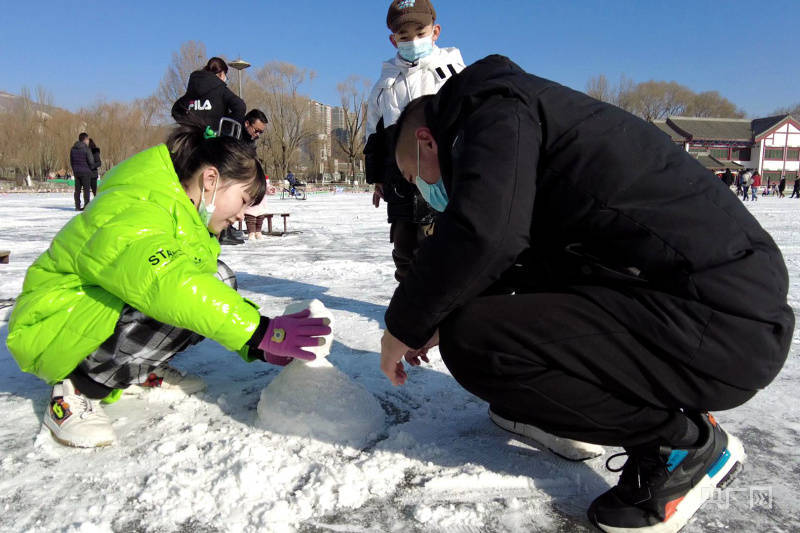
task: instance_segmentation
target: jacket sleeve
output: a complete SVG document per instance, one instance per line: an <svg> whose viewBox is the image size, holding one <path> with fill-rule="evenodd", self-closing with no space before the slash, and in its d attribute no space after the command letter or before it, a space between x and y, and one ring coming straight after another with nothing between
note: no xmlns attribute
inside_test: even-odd
<svg viewBox="0 0 800 533"><path fill-rule="evenodd" d="M368 138L363 152L365 157L365 176L366 182L370 184L384 183L384 166L387 155L387 145L382 117L378 122L376 129Z"/></svg>
<svg viewBox="0 0 800 533"><path fill-rule="evenodd" d="M134 209L127 209L104 223L85 244L75 259L77 274L89 284L99 286L146 315L164 323L187 329L214 340L233 351L239 350L253 334L259 323L259 312L232 288L215 277L214 273L202 270L196 265L193 251L182 248L182 243L173 237L174 219L164 208L143 202ZM148 220L148 228L142 229L141 220Z"/></svg>
<svg viewBox="0 0 800 533"><path fill-rule="evenodd" d="M532 116L530 108L513 98L497 97L487 99L473 111L454 140L453 147L439 145L439 151L451 150L453 154L447 208L438 219L435 233L423 242L408 274L396 289L385 316L387 329L411 348L419 348L428 340L441 322L453 311L484 291L506 271L529 245L541 135L538 119Z"/></svg>
<svg viewBox="0 0 800 533"><path fill-rule="evenodd" d="M244 120L246 113L246 105L243 99L238 96L227 87L225 87L223 95L224 100L227 111L226 115L240 123L244 127Z"/></svg>

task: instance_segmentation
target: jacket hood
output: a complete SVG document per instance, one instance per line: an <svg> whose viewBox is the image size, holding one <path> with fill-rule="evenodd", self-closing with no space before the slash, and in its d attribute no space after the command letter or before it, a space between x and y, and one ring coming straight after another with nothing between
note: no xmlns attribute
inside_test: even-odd
<svg viewBox="0 0 800 533"><path fill-rule="evenodd" d="M88 148L88 146L84 143L80 141L76 141L72 148L80 148L78 149Z"/></svg>
<svg viewBox="0 0 800 533"><path fill-rule="evenodd" d="M222 86L226 86L225 82L224 82L211 72L203 70L195 71L190 75L186 93L195 96L202 96Z"/></svg>

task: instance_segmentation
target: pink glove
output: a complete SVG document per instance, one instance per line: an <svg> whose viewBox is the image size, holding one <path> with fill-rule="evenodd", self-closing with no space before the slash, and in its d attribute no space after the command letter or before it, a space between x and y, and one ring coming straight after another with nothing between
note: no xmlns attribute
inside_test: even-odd
<svg viewBox="0 0 800 533"><path fill-rule="evenodd" d="M320 318L309 318L311 311L307 309L300 312L288 315L276 317L271 319L267 330L258 347L264 352L266 361L278 365L283 366L287 364L294 358L310 361L316 358L315 354L301 348L312 346L319 346L325 342L320 337L331 333L331 328L325 325L326 319Z"/></svg>

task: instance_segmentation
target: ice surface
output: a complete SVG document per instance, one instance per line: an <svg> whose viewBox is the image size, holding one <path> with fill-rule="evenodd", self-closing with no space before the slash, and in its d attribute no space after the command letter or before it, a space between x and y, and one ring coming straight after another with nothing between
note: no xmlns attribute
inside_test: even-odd
<svg viewBox="0 0 800 533"><path fill-rule="evenodd" d="M222 247L222 259L236 271L242 293L270 316L281 314L289 303L317 298L333 313L336 332L327 361L378 400L386 415L385 429L363 449L288 431L262 429L256 409L263 389L282 375L277 367L258 362L248 364L213 342L203 341L175 359L175 366L202 375L208 385L205 394L176 400L164 398L125 399L107 408L120 442L99 451L64 448L39 428L50 390L42 381L19 371L2 342L0 352L0 532L100 531L179 532L270 532L274 531L435 532L593 531L585 517L586 507L617 478L604 468L604 456L584 464L569 464L517 441L488 421L486 404L458 387L433 349L430 364L410 369L407 385L394 389L379 370L379 343L385 308L396 286L385 208L373 209L370 194L314 195L304 202L268 199L272 212L291 212L292 227L303 233ZM724 427L741 438L749 456L744 471L715 503L706 505L683 532L800 531L800 417L798 389L800 378L800 334L796 333L788 360L777 380L743 407L714 414ZM75 213L71 194L0 194L0 249L12 250L10 263L0 265L0 299L17 296L27 268ZM796 311L800 305L800 200L765 198L747 206L781 246L791 278L789 302ZM296 394L300 398L315 391L309 386ZM0 324L0 340L8 331Z"/></svg>

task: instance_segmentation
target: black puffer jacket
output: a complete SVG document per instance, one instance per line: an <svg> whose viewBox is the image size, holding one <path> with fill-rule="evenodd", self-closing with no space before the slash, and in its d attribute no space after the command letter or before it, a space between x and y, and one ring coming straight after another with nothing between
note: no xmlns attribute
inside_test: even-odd
<svg viewBox="0 0 800 533"><path fill-rule="evenodd" d="M90 177L94 175L95 164L93 156L91 151L86 143L77 140L70 151L70 165L75 176L80 177L88 176Z"/></svg>
<svg viewBox="0 0 800 533"><path fill-rule="evenodd" d="M560 291L582 294L618 318L648 348L741 388L761 388L777 374L787 355L795 318L787 303L788 277L783 257L770 236L722 182L653 126L622 110L545 79L528 74L504 56L488 56L450 79L425 109L438 144L441 172L451 202L438 220L436 232L423 243L409 273L396 290L386 314L387 329L411 347L421 347L448 314L502 281L519 291Z"/></svg>
<svg viewBox="0 0 800 533"><path fill-rule="evenodd" d="M217 131L221 117L229 117L243 124L246 111L246 106L244 101L230 90L225 83L210 71L200 70L194 72L190 75L186 94L176 101L171 112L174 119L179 122L189 115L199 118L203 124Z"/></svg>
<svg viewBox="0 0 800 533"><path fill-rule="evenodd" d="M91 149L92 154L94 163L92 169L93 175L95 178L99 177L99 169L102 165L102 162L99 148L96 147Z"/></svg>

